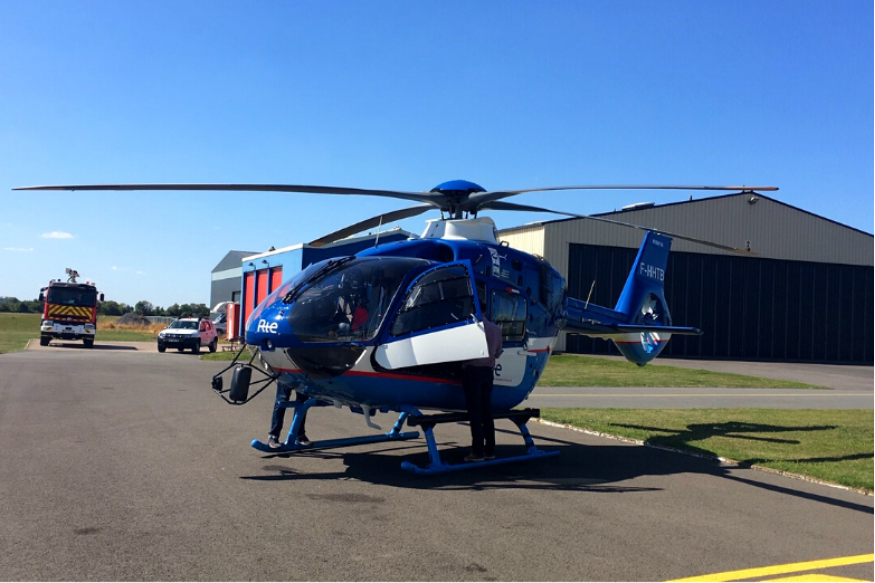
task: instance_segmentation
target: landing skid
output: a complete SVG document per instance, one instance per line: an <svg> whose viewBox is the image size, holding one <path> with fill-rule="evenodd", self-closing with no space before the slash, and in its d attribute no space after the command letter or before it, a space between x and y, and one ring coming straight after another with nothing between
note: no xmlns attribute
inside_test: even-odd
<svg viewBox="0 0 875 583"><path fill-rule="evenodd" d="M436 424L464 421L468 420L468 416L461 414L449 414L423 415L414 410L408 419L408 424L412 426L420 425L424 430L430 458L430 463L424 467L418 466L408 461L403 461L401 465L402 469L421 475L433 475L465 470L488 466L501 465L509 463L559 455L560 451L548 451L538 450L526 426L527 422L532 418L540 415L540 411L536 409L527 409L502 412L493 414L495 419L509 418L516 424L523 438L528 451L528 454L457 464L449 464L442 461L434 438L433 429Z"/></svg>
<svg viewBox="0 0 875 583"><path fill-rule="evenodd" d="M329 406L327 402L312 398L302 403L291 401L282 404L286 407L294 409L294 417L286 439L278 448L272 448L266 443L259 440L253 440L250 446L259 451L276 454L325 449L390 441L400 441L418 438L421 434L417 431L409 432L402 431L405 421L411 426L422 426L425 436L431 462L425 468L404 460L401 464L402 469L421 475L432 475L556 456L560 451L544 451L537 448L526 426L529 420L540 415L540 411L536 409L515 410L493 413L495 419L511 419L517 426L523 438L527 450L526 454L458 464L449 464L442 461L433 432L436 424L468 421L467 415L455 413L424 415L414 408L405 406L390 432L384 434L318 441L303 445L297 443L295 439L310 407L315 406Z"/></svg>
<svg viewBox="0 0 875 583"><path fill-rule="evenodd" d="M392 430L385 434L328 440L314 441L306 445L298 444L295 440L299 427L306 415L308 409L312 406L322 406L326 404L315 399L311 399L299 405L295 401L291 401L285 405L296 410L286 441L278 448L271 448L268 444L258 440L253 440L250 446L260 451L268 453L279 453L296 452L305 450L324 449L390 441L400 441L418 438L421 434L417 431L409 432L402 432L403 425L409 414L405 412L401 413Z"/></svg>

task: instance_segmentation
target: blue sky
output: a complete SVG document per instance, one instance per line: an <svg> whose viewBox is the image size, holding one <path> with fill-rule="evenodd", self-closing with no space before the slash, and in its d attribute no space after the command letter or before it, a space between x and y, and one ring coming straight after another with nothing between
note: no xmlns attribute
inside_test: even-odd
<svg viewBox="0 0 875 583"><path fill-rule="evenodd" d="M572 184L770 184L780 186L777 199L869 233L873 232L873 3L864 1L614 2L576 1L349 1L150 2L9 0L0 5L0 295L34 299L40 287L70 266L97 283L110 299L131 304L143 299L158 305L209 301L210 272L230 249L259 251L308 241L364 218L410 204L386 199L293 194L112 192L20 193L11 188L39 184L176 182L312 184L425 191L446 180L467 178L491 190ZM638 201L670 202L687 199L689 192L578 192L522 194L513 201L585 214L603 212ZM555 217L494 211L499 228ZM400 222L400 227L419 233L434 213Z"/></svg>

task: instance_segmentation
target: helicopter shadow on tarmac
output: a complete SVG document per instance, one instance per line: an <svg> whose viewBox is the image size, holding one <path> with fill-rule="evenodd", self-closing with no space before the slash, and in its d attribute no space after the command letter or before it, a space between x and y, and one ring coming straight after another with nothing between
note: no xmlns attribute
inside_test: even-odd
<svg viewBox="0 0 875 583"><path fill-rule="evenodd" d="M241 476L241 479L257 482L351 479L399 488L457 490L491 490L495 489L575 491L593 493L659 492L662 488L633 486L626 483L641 476L666 476L678 474L705 474L729 479L746 485L872 514L873 507L847 501L821 493L814 493L794 488L792 479L780 485L743 477L731 472L736 466L726 466L718 459L691 456L650 446L607 442L603 445L584 444L538 435L535 428L532 433L537 443L545 449L557 449L562 453L557 457L433 476L416 476L401 469L400 462L405 459L419 465L428 464L428 455L421 444L408 442L393 444L378 451L316 450L287 454L265 455L266 464L261 475ZM295 469L294 460L303 456L327 460L342 459L345 470L320 473L302 472ZM442 453L448 463L461 463L471 448L453 441L441 442ZM497 445L497 457L519 454L522 445Z"/></svg>

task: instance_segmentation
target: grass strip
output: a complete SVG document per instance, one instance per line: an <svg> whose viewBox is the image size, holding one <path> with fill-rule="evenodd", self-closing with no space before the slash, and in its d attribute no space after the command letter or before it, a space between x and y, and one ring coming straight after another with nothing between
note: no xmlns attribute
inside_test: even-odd
<svg viewBox="0 0 875 583"><path fill-rule="evenodd" d="M873 410L702 409L663 410L643 409L569 409L541 408L541 417L546 420L579 428L642 441L655 446L663 446L705 455L723 457L748 465L756 465L839 484L851 488L873 491Z"/></svg>
<svg viewBox="0 0 875 583"><path fill-rule="evenodd" d="M727 373L723 373L656 364L650 364L645 367L640 367L630 362L580 355L562 354L551 357L537 385L544 387L578 386L583 387L710 387L733 388L819 388L812 385L797 382Z"/></svg>
<svg viewBox="0 0 875 583"><path fill-rule="evenodd" d="M0 318L0 354L24 350L29 340L37 340L40 334L39 330L41 319L41 314L1 313ZM98 321L95 342L110 342L114 341L129 342L154 341L157 335L155 331L147 328L128 326L120 326L116 324L117 316L99 316Z"/></svg>

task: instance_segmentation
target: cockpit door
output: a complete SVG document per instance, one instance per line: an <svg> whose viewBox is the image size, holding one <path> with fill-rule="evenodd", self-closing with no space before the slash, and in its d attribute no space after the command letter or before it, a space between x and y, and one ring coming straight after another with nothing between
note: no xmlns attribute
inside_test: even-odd
<svg viewBox="0 0 875 583"><path fill-rule="evenodd" d="M415 366L468 360L487 356L487 345L480 307L469 261L461 261L435 267L421 274L408 288L385 336L387 341L377 346L375 353L376 362L385 369L391 370Z"/></svg>

